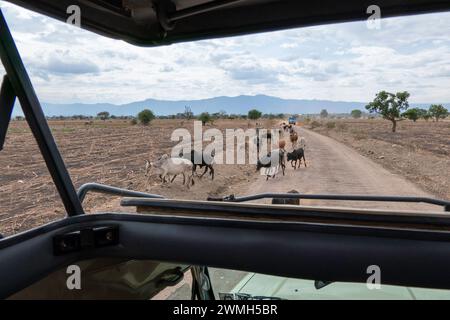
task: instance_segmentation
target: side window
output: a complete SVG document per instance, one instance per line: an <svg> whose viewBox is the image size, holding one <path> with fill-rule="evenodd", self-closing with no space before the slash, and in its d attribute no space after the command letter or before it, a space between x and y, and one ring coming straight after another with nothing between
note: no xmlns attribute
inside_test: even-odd
<svg viewBox="0 0 450 320"><path fill-rule="evenodd" d="M8 129L4 147L0 152L0 166L1 170L0 181L0 233L4 236L12 235L64 217L65 211L35 140L27 123L20 113L15 113ZM16 103L15 110L20 110L20 106Z"/></svg>

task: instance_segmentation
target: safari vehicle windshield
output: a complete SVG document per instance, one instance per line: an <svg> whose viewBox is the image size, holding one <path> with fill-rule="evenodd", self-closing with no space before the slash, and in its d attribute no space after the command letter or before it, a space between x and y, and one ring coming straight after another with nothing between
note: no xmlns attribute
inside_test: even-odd
<svg viewBox="0 0 450 320"><path fill-rule="evenodd" d="M157 299L177 298L241 300L252 299L404 299L449 298L448 259L450 196L450 90L450 35L441 31L450 29L450 4L443 1L389 1L361 8L359 1L349 2L333 11L291 0L207 1L81 1L66 8L62 2L13 0L0 3L0 57L4 68L0 94L0 256L1 298L126 298ZM379 276L383 268L383 288Z"/></svg>
<svg viewBox="0 0 450 320"><path fill-rule="evenodd" d="M43 110L76 189L88 183L96 183L81 190L85 212L106 212L131 210L122 201L123 189L136 192L131 195L193 200L209 200L258 204L358 208L388 215L391 210L440 218L450 207L450 121L449 117L450 99L450 33L450 12L383 19L376 19L377 8L372 8L367 20L172 45L148 49L103 37L76 27L77 21L84 18L74 10L69 13L66 24L2 1L1 7L42 104ZM1 175L0 232L5 237L63 217L65 212L17 101L0 158ZM93 190L114 192L114 196L86 193ZM100 185L109 185L120 189L105 189Z"/></svg>

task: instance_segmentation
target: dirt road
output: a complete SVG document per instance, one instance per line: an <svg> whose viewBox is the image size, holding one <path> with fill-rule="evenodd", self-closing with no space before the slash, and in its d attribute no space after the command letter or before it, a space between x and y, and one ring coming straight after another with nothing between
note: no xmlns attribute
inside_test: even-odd
<svg viewBox="0 0 450 320"><path fill-rule="evenodd" d="M391 173L369 159L360 155L354 150L337 141L306 129L296 127L298 134L306 138L306 149L305 153L307 165L295 170L287 163L286 176L278 174L276 178L265 181L265 176L261 176L249 189L252 193L273 192L285 192L294 189L301 193L350 194L375 195L396 195L431 196L400 176ZM323 205L332 206L341 205L365 208L373 208L401 210L413 209L442 210L438 207L421 204L347 202L302 200L301 204L308 205ZM288 141L287 147L288 152L293 150ZM263 202L270 202L269 199ZM288 136L285 140L289 141Z"/></svg>
<svg viewBox="0 0 450 320"><path fill-rule="evenodd" d="M266 176L261 176L240 194L272 192L285 192L294 189L302 193L385 195L431 196L400 176L391 173L369 159L360 155L354 150L332 139L302 128L297 128L298 134L306 139L306 152L307 168L303 166L295 171L287 162L286 176L282 176L280 172L275 179L266 180ZM383 203L377 202L347 202L301 200L302 205L350 206L364 208L400 210L443 210L439 207L423 204ZM247 273L236 271L211 268L210 273L214 288L218 292L230 292ZM184 298L189 297L189 285L185 283L181 287L174 290L168 299ZM291 147L289 142L286 150L291 151ZM259 201L261 202L270 203L270 199ZM285 139L289 141L287 135Z"/></svg>

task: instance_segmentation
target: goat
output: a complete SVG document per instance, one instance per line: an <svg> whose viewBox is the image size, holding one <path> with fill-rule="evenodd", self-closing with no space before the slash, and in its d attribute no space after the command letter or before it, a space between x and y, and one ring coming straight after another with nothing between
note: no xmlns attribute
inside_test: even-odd
<svg viewBox="0 0 450 320"><path fill-rule="evenodd" d="M164 181L162 175L162 170L158 170L154 165L154 163L147 160L146 161L145 168L145 172L144 176L148 178L148 179L153 175L158 175L161 181L161 182L165 183L166 182L164 178ZM163 154L159 159L155 161L158 163L162 163L165 160L169 158L167 154ZM176 176L175 176L174 176L171 181L172 183ZM152 170L153 174L149 174ZM171 178L169 177L171 176L167 175L169 179ZM155 171L159 171L160 172L155 172Z"/></svg>
<svg viewBox="0 0 450 320"><path fill-rule="evenodd" d="M198 176L196 173L197 165L201 170L204 166L205 168L203 174L199 175L201 179L207 172L209 169L209 176L210 174L212 180L214 180L214 172L215 172L213 167L215 154L215 150L212 151L210 155L206 154L203 152L201 156L199 155L197 151L193 150L191 150L190 154L184 154L181 150L179 154L180 158L182 158L190 160L193 164L193 173L194 173ZM196 163L195 160L201 158L201 163Z"/></svg>
<svg viewBox="0 0 450 320"><path fill-rule="evenodd" d="M161 158L154 162L146 162L146 176L152 167L157 175L158 173L163 183L166 183L166 175L169 179L172 183L178 174L183 174L183 185L187 185L187 188L189 188L191 184L194 185L193 174L193 164L190 160L179 158L171 158L166 154L161 157ZM186 173L188 173L188 180L186 184ZM171 181L170 179L170 175L174 175Z"/></svg>
<svg viewBox="0 0 450 320"><path fill-rule="evenodd" d="M303 148L297 148L299 149L295 149L293 152L287 153L287 161L291 161L291 165L294 169L294 171L297 167L297 161L299 161L298 169L299 168L300 168L302 160L303 158L305 167L307 167L306 165L306 161L305 157L304 150Z"/></svg>
<svg viewBox="0 0 450 320"><path fill-rule="evenodd" d="M257 153L259 154L260 147L261 143L261 139L266 139L268 144L270 144L271 140L272 140L272 136L271 132L267 132L260 137L259 132L259 128L256 128L256 137L255 137L257 149Z"/></svg>
<svg viewBox="0 0 450 320"><path fill-rule="evenodd" d="M304 151L306 147L306 139L304 137L300 137L298 145L300 149L301 147Z"/></svg>
<svg viewBox="0 0 450 320"><path fill-rule="evenodd" d="M300 205L300 199L298 198L273 198L272 200L272 204L276 204L293 205ZM294 194L298 194L300 193L296 190L290 190L292 191L288 191L288 193Z"/></svg>
<svg viewBox="0 0 450 320"><path fill-rule="evenodd" d="M290 139L292 146L293 149L295 149L298 139L298 134L293 129L290 133Z"/></svg>
<svg viewBox="0 0 450 320"><path fill-rule="evenodd" d="M263 160L264 161L258 160L257 163L256 171L258 171L262 168L274 168L275 172L272 173L270 169L269 174L266 174L266 181L267 181L269 177L275 178L278 168L281 167L283 175L284 177L285 173L285 150L283 149L275 149L270 152L267 155Z"/></svg>

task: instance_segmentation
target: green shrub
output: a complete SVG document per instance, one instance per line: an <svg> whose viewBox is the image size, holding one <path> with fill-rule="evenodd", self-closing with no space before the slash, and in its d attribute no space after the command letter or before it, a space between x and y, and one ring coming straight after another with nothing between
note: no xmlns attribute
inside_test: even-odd
<svg viewBox="0 0 450 320"><path fill-rule="evenodd" d="M201 123L204 125L207 125L205 124L212 121L210 114L208 112L204 112L202 113L198 116L198 119L203 122Z"/></svg>
<svg viewBox="0 0 450 320"><path fill-rule="evenodd" d="M253 109L248 112L248 118L252 120L256 120L260 118L261 118L262 114L259 110L255 109Z"/></svg>
<svg viewBox="0 0 450 320"><path fill-rule="evenodd" d="M141 124L146 125L148 125L155 117L154 113L150 110L149 109L145 109L140 112L139 113L137 117L141 123Z"/></svg>

